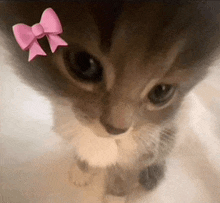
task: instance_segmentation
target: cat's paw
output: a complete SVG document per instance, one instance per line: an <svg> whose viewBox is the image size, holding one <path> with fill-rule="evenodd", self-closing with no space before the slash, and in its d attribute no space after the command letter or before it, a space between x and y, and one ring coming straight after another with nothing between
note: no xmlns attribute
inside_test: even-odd
<svg viewBox="0 0 220 203"><path fill-rule="evenodd" d="M84 167L81 166L85 164L77 162L72 165L70 170L69 172L69 176L70 182L74 184L75 186L79 187L83 187L89 185L91 183L94 176L94 173L90 172L86 166L82 166Z"/></svg>
<svg viewBox="0 0 220 203"><path fill-rule="evenodd" d="M108 169L107 170L107 182L106 193L114 196L121 197L125 196L127 194L128 190L128 179L130 178L128 175L127 171L125 171L120 167L117 165L106 168Z"/></svg>
<svg viewBox="0 0 220 203"><path fill-rule="evenodd" d="M116 196L125 196L126 194L126 187L125 183L121 178L120 176L115 176L117 177L112 177L110 181L108 183L107 190L107 194L110 194Z"/></svg>
<svg viewBox="0 0 220 203"><path fill-rule="evenodd" d="M139 178L139 182L145 189L149 190L149 191L154 189L159 183L164 176L165 164L163 163L164 164L159 164L151 166L150 166L141 172Z"/></svg>

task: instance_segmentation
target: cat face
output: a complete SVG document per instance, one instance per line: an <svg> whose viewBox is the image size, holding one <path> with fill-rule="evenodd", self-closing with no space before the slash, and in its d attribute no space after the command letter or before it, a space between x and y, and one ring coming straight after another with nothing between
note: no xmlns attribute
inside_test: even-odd
<svg viewBox="0 0 220 203"><path fill-rule="evenodd" d="M116 163L125 164L138 162L148 164L165 157L172 148L175 141L176 125L175 118L184 97L204 76L210 61L209 54L215 49L218 24L214 16L205 4L171 4L144 2L138 3L124 3L120 2L116 4L66 3L39 4L35 3L18 4L15 12L10 5L7 9L13 11L13 15L18 15L22 23L31 25L38 22L42 11L48 7L52 7L58 15L63 26L62 38L68 43L69 47L61 48L56 52L45 57L38 57L32 63L27 63L27 54L18 49L14 39L13 44L17 52L19 63L17 67L19 73L31 82L34 87L49 97L54 108L55 130L66 140L74 145L79 156L94 166L104 166ZM40 42L46 53L50 53L46 42L43 38ZM18 23L18 17L16 23L12 16L5 25ZM202 5L207 9L208 16L203 15ZM30 17L28 13L33 13Z"/></svg>

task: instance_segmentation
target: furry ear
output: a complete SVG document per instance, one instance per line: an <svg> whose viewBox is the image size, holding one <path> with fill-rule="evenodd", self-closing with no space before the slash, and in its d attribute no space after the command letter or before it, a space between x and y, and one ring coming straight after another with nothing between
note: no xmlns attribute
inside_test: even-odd
<svg viewBox="0 0 220 203"><path fill-rule="evenodd" d="M198 67L207 69L216 58L219 53L220 43L220 1L202 1L198 2L195 13L195 22L189 27L189 31L187 32L187 36L188 40L183 53L181 56L181 63L186 67L196 66Z"/></svg>

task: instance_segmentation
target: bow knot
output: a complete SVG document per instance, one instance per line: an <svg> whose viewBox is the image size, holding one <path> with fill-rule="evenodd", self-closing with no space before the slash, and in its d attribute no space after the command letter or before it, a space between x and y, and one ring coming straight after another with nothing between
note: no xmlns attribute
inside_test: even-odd
<svg viewBox="0 0 220 203"><path fill-rule="evenodd" d="M32 29L32 31L35 37L39 39L44 37L45 35L44 33L44 29L40 23L38 23L36 24L31 27Z"/></svg>
<svg viewBox="0 0 220 203"><path fill-rule="evenodd" d="M49 43L52 53L54 53L56 50L58 46L68 46L68 44L60 37L59 36L63 31L62 32L62 27L60 21L58 17L52 8L47 8L43 13L41 18L40 23L35 24L31 27L27 25L23 24L17 24L13 26L13 30L15 38L22 50L29 50L29 61L33 60L37 55L41 55L45 56L46 54L40 46L37 40L38 39L43 38L45 35L48 39Z"/></svg>

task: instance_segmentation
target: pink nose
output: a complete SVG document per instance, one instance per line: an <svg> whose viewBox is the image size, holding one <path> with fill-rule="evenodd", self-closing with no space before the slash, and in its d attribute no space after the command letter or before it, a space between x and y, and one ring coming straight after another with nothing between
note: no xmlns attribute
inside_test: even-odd
<svg viewBox="0 0 220 203"><path fill-rule="evenodd" d="M38 23L32 26L32 31L35 36L35 37L40 38L44 37L44 30L42 26Z"/></svg>
<svg viewBox="0 0 220 203"><path fill-rule="evenodd" d="M132 120L134 109L133 105L120 101L113 101L111 104L110 102L104 106L102 115L100 117L100 122L109 134L116 135L124 133L130 128L132 124Z"/></svg>
<svg viewBox="0 0 220 203"><path fill-rule="evenodd" d="M116 128L112 125L105 122L105 120L101 118L100 121L101 123L109 134L114 135L118 135L124 133L128 130L128 128L120 129L121 128Z"/></svg>

